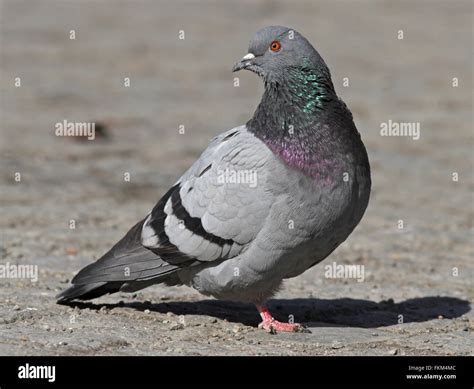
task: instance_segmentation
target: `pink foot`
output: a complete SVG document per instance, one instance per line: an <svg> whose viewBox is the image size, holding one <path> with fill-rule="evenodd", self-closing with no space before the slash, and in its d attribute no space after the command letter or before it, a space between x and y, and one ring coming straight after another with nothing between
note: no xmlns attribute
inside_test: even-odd
<svg viewBox="0 0 474 389"><path fill-rule="evenodd" d="M270 333L276 334L278 331L285 332L310 332L306 327L300 324L296 323L288 323L280 322L274 319L268 309L268 308L262 305L256 305L257 308L262 318L262 322L260 323L258 327Z"/></svg>

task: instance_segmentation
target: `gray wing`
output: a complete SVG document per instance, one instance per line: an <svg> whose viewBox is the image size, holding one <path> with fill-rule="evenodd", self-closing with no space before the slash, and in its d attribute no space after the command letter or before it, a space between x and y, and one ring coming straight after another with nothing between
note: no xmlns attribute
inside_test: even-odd
<svg viewBox="0 0 474 389"><path fill-rule="evenodd" d="M199 159L181 178L159 202L145 220L142 233L142 244L171 264L183 265L191 261L208 262L235 257L248 247L261 229L273 203L273 194L267 190L265 185L269 173L266 168L269 160L273 155L261 141L248 132L244 125L228 131L214 139Z"/></svg>
<svg viewBox="0 0 474 389"><path fill-rule="evenodd" d="M270 173L267 165L273 155L262 142L248 132L244 125L231 130L213 139L210 145L196 162L160 200L146 218L134 226L113 248L97 261L85 267L72 280L73 285L58 296L58 301L64 303L76 299L89 299L120 291L134 291L158 282L173 284L181 283L175 274L181 268L228 259L237 256L249 247L263 226L274 200L272 192L268 190L266 183Z"/></svg>

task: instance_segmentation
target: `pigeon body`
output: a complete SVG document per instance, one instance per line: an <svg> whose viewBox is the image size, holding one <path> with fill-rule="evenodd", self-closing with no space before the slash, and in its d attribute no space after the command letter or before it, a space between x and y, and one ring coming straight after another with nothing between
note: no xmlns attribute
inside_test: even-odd
<svg viewBox="0 0 474 389"><path fill-rule="evenodd" d="M249 53L234 67L234 71L245 69L255 72L264 80L265 88L264 95L254 115L247 124L230 130L214 138L201 156L162 198L147 216L133 227L121 241L99 260L80 271L72 281L73 285L57 297L62 304L75 299L88 299L119 291L135 291L156 283L192 286L201 293L223 299L251 302L257 305L263 320L263 327L294 331L302 327L276 322L262 304L280 288L284 279L297 276L324 259L347 238L360 221L368 204L371 182L367 153L347 107L336 95L327 66L311 44L297 32L286 27L272 26L258 31L249 46Z"/></svg>

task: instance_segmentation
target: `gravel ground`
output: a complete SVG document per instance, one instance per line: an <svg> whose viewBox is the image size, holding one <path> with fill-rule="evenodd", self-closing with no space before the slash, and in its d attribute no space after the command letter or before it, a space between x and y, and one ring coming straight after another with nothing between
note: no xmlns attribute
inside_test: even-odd
<svg viewBox="0 0 474 389"><path fill-rule="evenodd" d="M473 355L473 246L472 7L471 1L376 1L216 2L90 1L1 1L2 100L1 105L1 265L37 265L39 279L0 278L0 355ZM54 297L82 267L99 257L151 208L216 134L247 121L261 97L262 85L253 74L239 74L239 87L234 87L233 63L245 54L248 41L256 29L269 24L287 24L302 32L316 46L332 70L335 88L351 109L369 152L373 171L373 193L366 215L354 233L330 258L299 277L288 281L270 305L276 317L285 321L290 315L310 328L312 333L271 335L257 329L258 315L252 306L209 299L188 288L153 286L134 295L116 294L72 307L56 305ZM54 136L55 123L64 121L97 121L104 124L108 135L89 142ZM380 136L380 125L387 121L420 122L421 138ZM325 278L325 265L333 263L364 265L365 280ZM123 87L124 77L130 77L130 87ZM76 40L69 39L70 30L76 30ZM15 77L21 77L21 87L15 87ZM185 40L178 39L180 29L185 32Z"/></svg>

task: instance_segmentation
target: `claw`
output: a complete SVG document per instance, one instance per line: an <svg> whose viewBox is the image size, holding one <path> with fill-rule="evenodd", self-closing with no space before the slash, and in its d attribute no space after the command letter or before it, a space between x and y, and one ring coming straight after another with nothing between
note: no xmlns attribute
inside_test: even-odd
<svg viewBox="0 0 474 389"><path fill-rule="evenodd" d="M277 321L274 319L270 320L262 321L257 328L263 329L268 332L272 334L276 334L278 332L291 332L308 333L312 332L303 325L297 323L291 324Z"/></svg>
<svg viewBox="0 0 474 389"><path fill-rule="evenodd" d="M265 306L261 305L257 305L257 309L258 309L262 318L262 322L258 326L258 328L263 329L271 334L275 334L279 331L284 332L293 332L306 333L310 333L312 332L303 325L296 323L288 323L280 322L274 319L271 315L269 311Z"/></svg>

